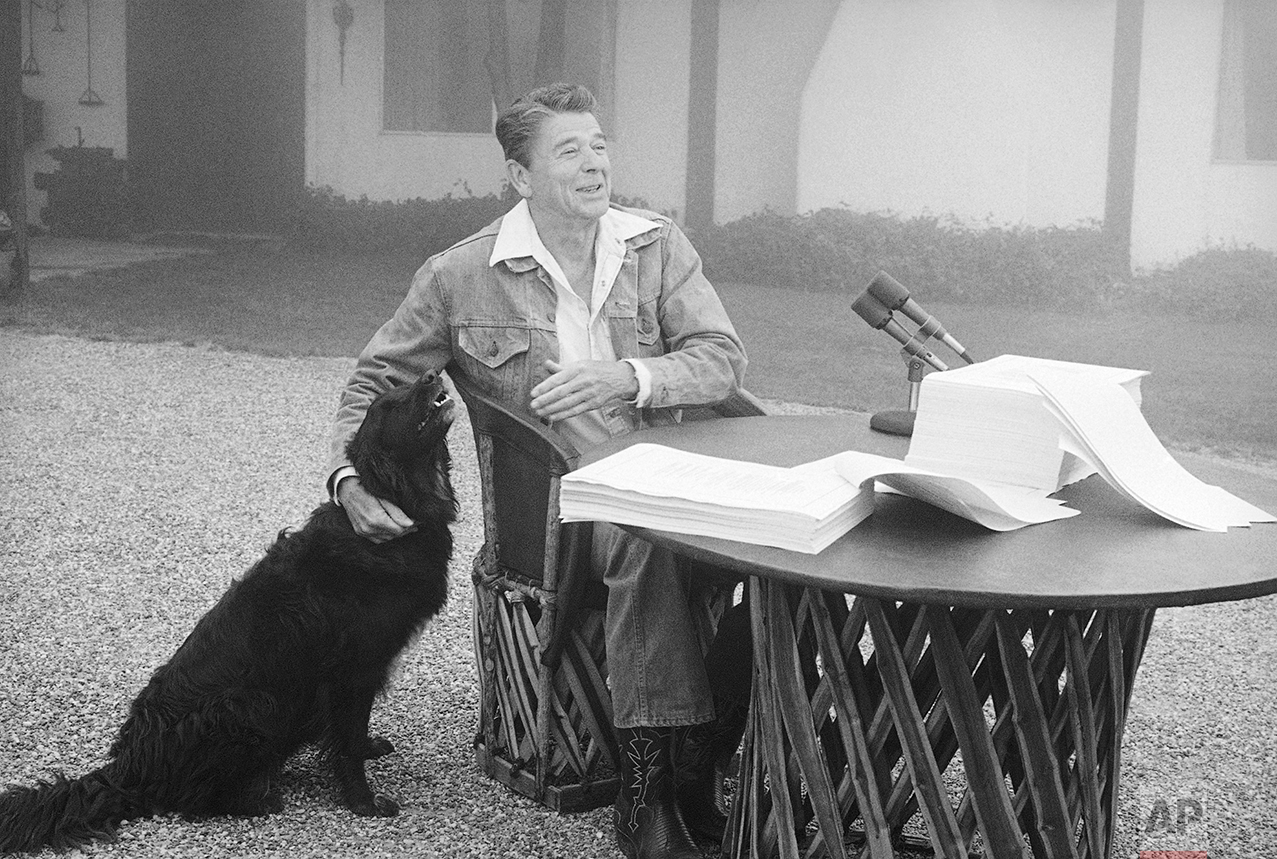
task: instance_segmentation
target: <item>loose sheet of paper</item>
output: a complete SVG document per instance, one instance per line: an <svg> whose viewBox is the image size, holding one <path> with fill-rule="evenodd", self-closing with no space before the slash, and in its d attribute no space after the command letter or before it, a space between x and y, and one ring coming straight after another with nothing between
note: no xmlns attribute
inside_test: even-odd
<svg viewBox="0 0 1277 859"><path fill-rule="evenodd" d="M1060 500L1049 498L1045 493L1029 488L953 476L911 466L899 460L872 454L851 451L835 456L835 467L847 481L860 485L870 484L877 481L905 495L913 497L973 521L992 530L1005 531L1079 515L1079 511L1065 507Z"/></svg>
<svg viewBox="0 0 1277 859"><path fill-rule="evenodd" d="M1118 385L1078 380L1040 371L1031 377L1047 399L1048 407L1068 431L1067 448L1089 461L1111 485L1128 497L1170 520L1198 530L1224 531L1231 526L1246 526L1253 522L1277 522L1273 516L1216 486L1199 481L1171 457L1148 425L1138 407Z"/></svg>

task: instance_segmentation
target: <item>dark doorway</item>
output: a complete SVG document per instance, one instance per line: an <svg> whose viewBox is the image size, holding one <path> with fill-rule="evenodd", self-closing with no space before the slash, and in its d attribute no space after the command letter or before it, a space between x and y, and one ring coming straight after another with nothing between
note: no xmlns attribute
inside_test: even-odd
<svg viewBox="0 0 1277 859"><path fill-rule="evenodd" d="M304 189L305 39L305 0L127 0L128 162L137 229L249 232L276 232L283 226Z"/></svg>

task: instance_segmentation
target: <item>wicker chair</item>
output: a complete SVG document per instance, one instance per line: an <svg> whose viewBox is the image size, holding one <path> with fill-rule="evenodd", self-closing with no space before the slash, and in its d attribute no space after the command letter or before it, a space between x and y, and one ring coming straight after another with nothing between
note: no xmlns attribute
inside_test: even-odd
<svg viewBox="0 0 1277 859"><path fill-rule="evenodd" d="M612 803L618 789L617 754L607 676L603 621L607 589L588 574L591 523L560 523L558 516L559 480L577 464L578 454L570 444L531 418L505 408L458 375L451 380L468 408L477 449L481 480L485 541L473 564L474 607L473 628L480 689L480 719L474 746L479 767L490 777L552 809L565 812L589 809ZM698 602L698 626L707 647L717 619L731 598L730 589L715 588ZM724 403L687 413L686 417L763 415L766 409L750 394L741 392Z"/></svg>

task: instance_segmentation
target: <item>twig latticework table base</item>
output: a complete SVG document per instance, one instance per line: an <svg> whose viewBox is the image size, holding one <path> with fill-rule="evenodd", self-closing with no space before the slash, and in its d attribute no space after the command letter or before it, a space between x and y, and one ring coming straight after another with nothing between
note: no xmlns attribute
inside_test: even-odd
<svg viewBox="0 0 1277 859"><path fill-rule="evenodd" d="M1277 592L1277 526L1261 526L1211 535L1176 526L1115 493L1101 478L1090 478L1065 487L1056 495L1080 513L1065 521L997 534L911 498L885 492L875 497L873 516L815 555L707 537L644 529L630 530L679 554L750 577L755 691L724 854L733 857L890 857L899 838L921 834L927 851L946 859L965 859L976 849L992 859L1027 857L1097 859L1110 855L1118 800L1121 743L1131 691L1156 608L1248 599ZM858 416L796 415L712 421L643 430L594 448L589 462L637 442L663 443L688 451L791 468L850 449L900 457L904 443L876 434ZM1277 510L1277 481L1186 454L1182 460L1195 476L1270 510Z"/></svg>
<svg viewBox="0 0 1277 859"><path fill-rule="evenodd" d="M889 859L905 828L919 817L937 857L964 859L979 849L992 858L1033 857L1108 857L1117 809L1121 741L1132 685L1152 623L1153 609L1056 610L951 608L858 597L850 602L844 594L752 577L755 677L752 706L726 847L728 855L757 857L856 856ZM952 797L941 774L959 760L966 778L951 779L958 794Z"/></svg>

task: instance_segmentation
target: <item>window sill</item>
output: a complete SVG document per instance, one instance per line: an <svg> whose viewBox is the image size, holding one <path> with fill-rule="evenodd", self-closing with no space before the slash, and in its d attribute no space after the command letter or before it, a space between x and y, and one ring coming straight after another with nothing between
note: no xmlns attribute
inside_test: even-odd
<svg viewBox="0 0 1277 859"><path fill-rule="evenodd" d="M1238 159L1212 158L1211 163L1214 164L1232 166L1254 166L1277 167L1277 159L1270 159L1266 160L1256 159Z"/></svg>
<svg viewBox="0 0 1277 859"><path fill-rule="evenodd" d="M493 137L493 132L458 132L423 130L382 129L380 133L387 136L395 136L418 137L426 136L435 137L478 138L488 139Z"/></svg>

